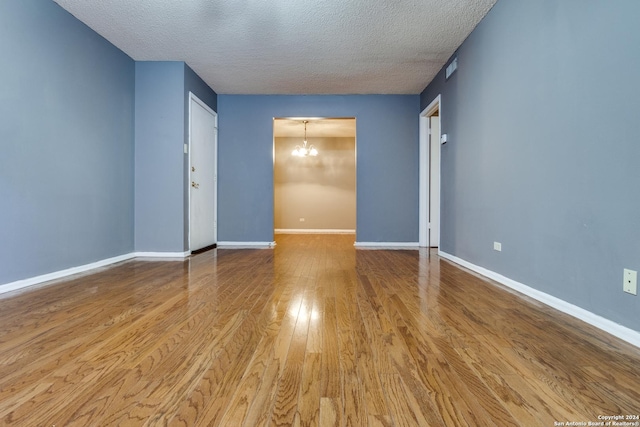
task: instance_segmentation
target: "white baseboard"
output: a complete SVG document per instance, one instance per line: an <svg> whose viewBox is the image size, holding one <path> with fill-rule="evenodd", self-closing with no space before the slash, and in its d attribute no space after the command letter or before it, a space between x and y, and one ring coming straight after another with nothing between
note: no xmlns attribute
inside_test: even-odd
<svg viewBox="0 0 640 427"><path fill-rule="evenodd" d="M255 242L233 241L221 241L216 244L219 249L230 248L236 249L245 248L271 248L275 247L276 243L275 241L269 242Z"/></svg>
<svg viewBox="0 0 640 427"><path fill-rule="evenodd" d="M185 252L136 252L132 254L136 257L149 258L159 258L165 260L177 259L181 260L189 256L191 254L190 250Z"/></svg>
<svg viewBox="0 0 640 427"><path fill-rule="evenodd" d="M0 293L4 293L18 290L45 282L66 277L72 275L89 271L95 269L131 259L136 256L132 253L122 255L87 264L58 271L34 277L16 281L1 285L0 286Z"/></svg>
<svg viewBox="0 0 640 427"><path fill-rule="evenodd" d="M519 292L560 311L566 314L570 315L623 340L635 346L640 347L640 332L631 329L553 296L535 289L485 268L478 266L460 258L439 250L438 253L441 257L460 265Z"/></svg>
<svg viewBox="0 0 640 427"><path fill-rule="evenodd" d="M418 242L355 242L354 247L358 249L414 249L416 250L420 248Z"/></svg>
<svg viewBox="0 0 640 427"><path fill-rule="evenodd" d="M160 259L164 261L179 260L183 260L190 255L190 252L135 252L126 254L75 267L21 280L0 285L0 294L22 289L31 286L85 272L120 262L136 258L151 258Z"/></svg>
<svg viewBox="0 0 640 427"><path fill-rule="evenodd" d="M355 229L275 229L274 232L276 234L355 234Z"/></svg>

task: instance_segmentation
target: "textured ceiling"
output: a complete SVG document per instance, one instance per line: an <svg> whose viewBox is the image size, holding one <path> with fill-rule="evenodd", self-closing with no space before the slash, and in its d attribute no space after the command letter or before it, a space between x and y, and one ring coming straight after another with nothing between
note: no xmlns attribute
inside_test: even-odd
<svg viewBox="0 0 640 427"><path fill-rule="evenodd" d="M356 137L356 120L352 118L320 119L309 118L289 118L285 119L274 119L274 137L298 137L302 139L304 135L304 125L303 120L308 120L307 127L307 135L309 138L316 137Z"/></svg>
<svg viewBox="0 0 640 427"><path fill-rule="evenodd" d="M167 60L184 61L219 94L415 94L421 92L497 0L268 0L54 0L60 5L126 53L135 60Z"/></svg>

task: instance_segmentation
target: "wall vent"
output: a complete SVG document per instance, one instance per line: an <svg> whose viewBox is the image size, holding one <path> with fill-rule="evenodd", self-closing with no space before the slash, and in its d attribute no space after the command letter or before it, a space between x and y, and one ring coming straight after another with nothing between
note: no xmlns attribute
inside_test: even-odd
<svg viewBox="0 0 640 427"><path fill-rule="evenodd" d="M456 56L446 68L445 73L445 77L447 81L453 73L457 70L457 58Z"/></svg>

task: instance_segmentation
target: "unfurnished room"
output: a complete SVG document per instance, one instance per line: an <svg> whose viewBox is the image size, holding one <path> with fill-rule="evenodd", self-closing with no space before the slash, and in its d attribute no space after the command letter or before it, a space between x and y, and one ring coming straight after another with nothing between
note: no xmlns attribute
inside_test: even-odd
<svg viewBox="0 0 640 427"><path fill-rule="evenodd" d="M640 263L640 3L636 0L553 0L291 1L153 0L0 0L0 425L5 426L640 426L640 303L636 282Z"/></svg>

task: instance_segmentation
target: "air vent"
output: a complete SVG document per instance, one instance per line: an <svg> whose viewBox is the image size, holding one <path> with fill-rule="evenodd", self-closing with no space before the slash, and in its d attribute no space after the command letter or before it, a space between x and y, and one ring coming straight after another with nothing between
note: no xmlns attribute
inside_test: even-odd
<svg viewBox="0 0 640 427"><path fill-rule="evenodd" d="M456 56L446 68L445 75L446 79L448 80L453 73L457 70L457 58Z"/></svg>

